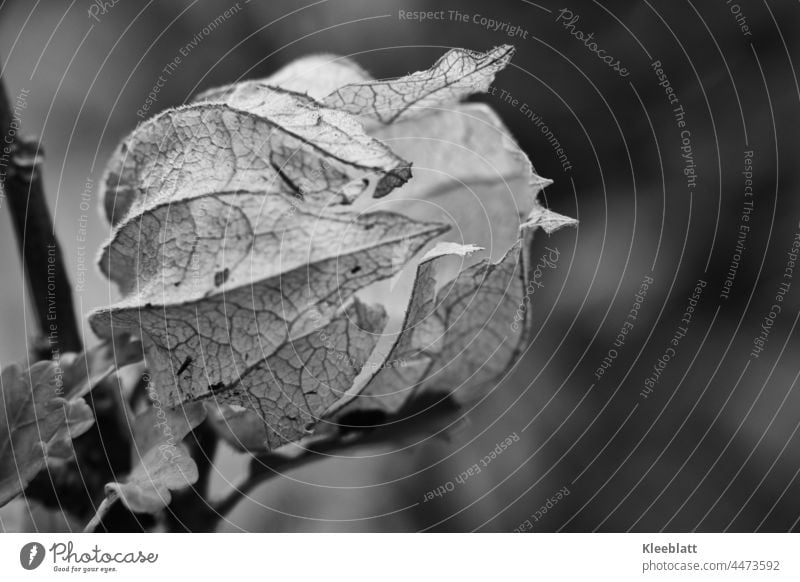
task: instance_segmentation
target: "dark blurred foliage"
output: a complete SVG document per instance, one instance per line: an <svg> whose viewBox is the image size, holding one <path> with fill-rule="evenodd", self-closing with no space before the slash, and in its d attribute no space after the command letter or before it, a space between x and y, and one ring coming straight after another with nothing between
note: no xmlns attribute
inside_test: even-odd
<svg viewBox="0 0 800 582"><path fill-rule="evenodd" d="M512 65L495 84L541 116L565 150L573 168L565 172L545 134L516 107L496 95L479 98L494 103L540 173L556 181L545 193L552 209L580 218L580 227L536 242L560 249L561 260L533 301L538 331L524 362L471 414L469 425L448 440L439 439L404 450L363 451L365 458L320 462L271 482L234 512L226 530L472 530L509 531L521 524L566 485L571 492L533 525L533 530L795 530L800 512L800 470L797 336L798 281L791 287L760 359L747 357L775 295L800 217L797 162L800 97L794 65L800 63L797 2L738 2L753 35L744 35L726 2L574 1L566 6L581 18L576 25L628 68L631 76L620 78L554 19L561 6L546 2L421 2L333 0L311 4L274 0L246 4L188 54L161 91L155 111L180 104L205 87L266 75L297 57L318 51L350 55L377 77L395 76L427 67L450 46L484 49L508 41L519 48ZM79 203L88 176L96 185L112 148L139 120L136 114L162 69L205 26L233 4L226 2L118 2L96 22L87 16L88 3L27 2L5 2L0 15L0 44L10 91L30 89L23 127L41 134L47 152L46 179L61 241L73 264L78 265L76 237L83 212ZM0 279L0 361L21 358L26 327L22 286L8 223L1 229L4 278ZM754 150L755 208L742 261L728 300L719 297L736 243L743 199L744 150ZM709 282L687 334L649 399L639 397L645 378L668 346L698 278ZM651 62L660 60L685 110L698 176L696 189L688 193L679 130ZM398 10L452 10L515 24L528 31L527 38L511 38L471 22L400 20ZM655 278L637 322L608 372L597 382L593 374L611 347L645 274ZM423 504L424 493L455 479L514 431L522 438L481 472L442 497ZM90 265L86 288L76 295L82 314L114 297ZM93 209L88 213L88 261L108 231ZM236 458L224 461L215 481L235 480Z"/></svg>

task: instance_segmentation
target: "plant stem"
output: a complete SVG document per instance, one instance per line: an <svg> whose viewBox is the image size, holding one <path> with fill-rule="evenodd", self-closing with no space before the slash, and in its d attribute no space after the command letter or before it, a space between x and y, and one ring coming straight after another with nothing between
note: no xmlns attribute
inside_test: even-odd
<svg viewBox="0 0 800 582"><path fill-rule="evenodd" d="M242 499L247 498L253 490L265 482L272 476L278 475L277 471L271 473L253 472L251 471L245 480L235 487L222 499L213 505L213 513L220 519L234 509Z"/></svg>
<svg viewBox="0 0 800 582"><path fill-rule="evenodd" d="M36 139L18 136L19 120L12 109L6 89L4 79L0 72L0 128L3 138L0 160L0 181L6 196L18 246L22 256L22 264L38 325L38 332L34 345L35 359L49 359L64 352L81 352L82 342L75 316L71 287L44 194L41 166L43 153Z"/></svg>
<svg viewBox="0 0 800 582"><path fill-rule="evenodd" d="M83 531L85 533L89 533L94 532L113 505L117 501L118 496L115 492L111 492L108 496L104 498L98 507L96 513L86 525Z"/></svg>

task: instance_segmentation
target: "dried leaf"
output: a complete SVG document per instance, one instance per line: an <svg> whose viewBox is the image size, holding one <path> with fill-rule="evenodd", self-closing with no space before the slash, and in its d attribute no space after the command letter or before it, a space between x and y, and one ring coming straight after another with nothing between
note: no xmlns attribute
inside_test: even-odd
<svg viewBox="0 0 800 582"><path fill-rule="evenodd" d="M401 331L385 362L398 365L384 365L367 383L356 399L345 407L345 411L356 409L381 409L393 415L423 392L452 397L459 404L474 401L492 389L516 362L525 346L529 335L530 314L524 302L530 280L527 253L535 228L546 228L550 231L573 224L571 220L549 212L544 212L523 226L520 239L497 264L485 260L460 272L436 294L436 267L448 254L467 255L477 248L442 243L427 254L418 267L415 282Z"/></svg>
<svg viewBox="0 0 800 582"><path fill-rule="evenodd" d="M178 222L162 222L159 214L143 218L142 248L133 248L124 226L120 231L119 251L112 251L111 277L120 282L123 291L136 291L111 308L98 311L90 316L92 327L101 338L123 330L143 336L149 365L160 397L169 406L221 392L239 382L240 375L277 351L285 342L299 339L327 325L355 292L375 281L393 276L414 253L445 229L442 225L414 222L393 213L372 213L354 218L346 214L323 218L293 208L275 196L260 200L273 207L263 212L264 227L244 212L238 214L242 228L211 211L210 215L193 203L176 208ZM246 194L224 199L230 208L248 210L253 198ZM186 260L197 257L197 264L188 270ZM176 250L176 244L184 244L185 252ZM135 269L150 260L151 266ZM226 230L239 234L227 236ZM290 243L281 243L285 235Z"/></svg>
<svg viewBox="0 0 800 582"><path fill-rule="evenodd" d="M348 256L369 251L373 255L395 252L396 245L408 246L411 241L428 239L443 233L447 226L428 222L414 222L400 214L378 212L362 215L350 213L332 213L309 207L284 196L247 192L222 192L187 200L162 204L117 227L111 240L102 251L99 264L101 271L118 285L123 295L137 294L136 300L139 304L200 301L219 292L253 284L311 264L338 258L344 264Z"/></svg>
<svg viewBox="0 0 800 582"><path fill-rule="evenodd" d="M425 376L433 358L442 350L439 340L445 330L435 317L436 305L436 265L449 256L465 256L482 249L478 247L445 243L440 243L423 257L417 269L413 287L401 329L396 338L382 365L368 381L365 388L359 391L358 396L347 408L351 409L381 409L394 414L417 391L420 380Z"/></svg>
<svg viewBox="0 0 800 582"><path fill-rule="evenodd" d="M430 349L436 353L418 387L418 391L434 390L444 394L451 394L458 403L470 401L492 387L516 361L527 335L527 326L513 326L515 312L521 308L526 282L520 243L508 251L503 259L497 263L484 261L461 272L456 279L445 285L439 294L428 326L441 330L440 336L431 339L434 343Z"/></svg>
<svg viewBox="0 0 800 582"><path fill-rule="evenodd" d="M345 312L323 328L298 340L285 343L272 355L249 369L242 371L239 379L230 390L221 392L215 397L218 403L233 405L255 411L265 427L265 448L269 450L299 439L312 432L314 426L328 409L344 397L372 351L385 323L385 315L382 309L368 306L356 301Z"/></svg>
<svg viewBox="0 0 800 582"><path fill-rule="evenodd" d="M506 66L515 52L511 45L504 45L483 53L460 49L452 49L439 59L429 70L421 71L397 79L354 83L339 88L324 99L324 103L330 107L373 120L385 125L430 114L445 104L455 103L474 93L486 91L494 79L495 74Z"/></svg>
<svg viewBox="0 0 800 582"><path fill-rule="evenodd" d="M257 81L246 81L242 83L255 83L272 87L279 87L298 93L304 93L315 100L321 100L343 86L372 80L371 76L362 69L357 63L346 57L329 54L319 54L300 58L288 64L267 78ZM224 96L233 92L242 82L204 92L197 97L196 101L209 100L223 100Z"/></svg>
<svg viewBox="0 0 800 582"><path fill-rule="evenodd" d="M131 511L142 513L155 513L169 505L172 491L184 488L196 482L198 478L197 466L181 443L188 433L205 419L206 411L202 403L194 403L167 410L154 406L138 416L133 422L134 452L134 468L124 481L108 483L106 487L106 497L118 496Z"/></svg>
<svg viewBox="0 0 800 582"><path fill-rule="evenodd" d="M379 142L367 136L359 124L347 114L324 107L305 96L279 90L245 84L241 93L234 91L227 102L202 102L166 111L139 125L114 153L106 172L103 197L106 215L114 225L127 217L132 218L155 205L222 191L244 190L286 194L325 204L333 202L348 203L364 192L371 191L380 196L405 183L411 177L410 166Z"/></svg>

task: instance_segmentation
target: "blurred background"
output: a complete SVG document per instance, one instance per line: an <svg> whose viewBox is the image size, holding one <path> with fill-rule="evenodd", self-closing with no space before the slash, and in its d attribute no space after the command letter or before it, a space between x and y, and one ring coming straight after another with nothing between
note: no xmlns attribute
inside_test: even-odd
<svg viewBox="0 0 800 582"><path fill-rule="evenodd" d="M544 193L551 209L580 219L580 227L537 239L537 246L559 249L561 259L535 295L536 336L522 363L470 416L468 425L455 435L408 449L364 451L362 459L321 461L267 483L236 508L223 528L228 531L558 531L797 531L800 517L800 403L797 319L800 281L791 283L759 358L750 355L783 278L800 218L798 191L800 8L795 1L680 2L571 2L398 0L271 1L4 1L0 7L0 53L11 99L26 90L22 129L40 135L46 152L45 183L70 274L76 276L83 252L89 258L85 286L74 296L82 316L117 297L93 267L93 257L109 230L97 211L97 186L112 149L140 120L137 114L163 68L188 45L193 45L160 92L151 114L183 103L201 90L241 79L263 77L296 58L316 51L349 55L380 79L429 67L449 47L484 50L509 41L518 48L511 66L497 77L494 94L475 98L493 104L543 176L555 181ZM0 362L23 359L31 325L15 243L4 203L0 202ZM510 434L520 438L480 473L441 497L423 503L425 493L449 482L485 457ZM614 343L647 278L653 278L634 324L621 346ZM628 70L624 77L605 64L575 32L594 33L593 41ZM228 451L214 479L220 489L235 476L243 460ZM400 11L445 11L445 19L422 22L401 17ZM706 282L688 326L682 321L698 281ZM0 513L3 531L21 527L12 506ZM745 198L745 152L751 151L753 197ZM196 34L228 9L233 13L198 43ZM658 68L663 69L679 101L670 105ZM754 202L749 222L741 221L745 199ZM688 327L672 353L667 351L680 327ZM520 101L515 105L502 98L503 89ZM484 17L510 26L487 27ZM530 119L533 111L552 134ZM49 527L69 527L54 518ZM742 240L740 223L751 227ZM88 213L83 194L93 197ZM75 242L85 227L86 243ZM564 150L556 155L553 136ZM468 18L450 18L452 9Z"/></svg>

